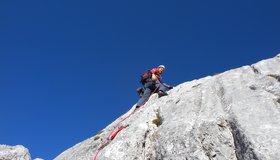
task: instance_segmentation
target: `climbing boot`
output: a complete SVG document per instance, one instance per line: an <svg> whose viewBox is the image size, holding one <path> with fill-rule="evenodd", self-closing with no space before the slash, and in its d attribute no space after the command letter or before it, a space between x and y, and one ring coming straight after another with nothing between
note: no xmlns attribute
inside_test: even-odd
<svg viewBox="0 0 280 160"><path fill-rule="evenodd" d="M159 97L160 99L160 97L168 95L167 92L161 91L161 89L158 93Z"/></svg>

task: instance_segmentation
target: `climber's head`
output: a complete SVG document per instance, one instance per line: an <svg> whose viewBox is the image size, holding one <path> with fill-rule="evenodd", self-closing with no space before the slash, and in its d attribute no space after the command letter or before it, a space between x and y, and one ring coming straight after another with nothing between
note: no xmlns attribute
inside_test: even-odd
<svg viewBox="0 0 280 160"><path fill-rule="evenodd" d="M160 74L162 74L165 70L165 66L163 65L159 65L158 68Z"/></svg>

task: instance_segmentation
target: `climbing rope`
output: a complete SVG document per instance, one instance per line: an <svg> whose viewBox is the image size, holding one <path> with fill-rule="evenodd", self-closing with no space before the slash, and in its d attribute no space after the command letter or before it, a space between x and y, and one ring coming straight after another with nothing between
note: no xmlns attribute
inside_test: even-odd
<svg viewBox="0 0 280 160"><path fill-rule="evenodd" d="M123 126L123 125L120 127L119 126L121 123L127 119L137 111L150 99L151 95L152 95L158 90L159 86L158 86L147 99L142 105L135 109L130 114L125 117L115 125L110 133L106 138L104 141L103 140L100 146L96 152L94 156L93 160L97 160L96 159L99 153L102 149L104 147L111 141L112 141L119 132L128 126L129 125ZM119 127L120 128L116 131L114 130L117 128Z"/></svg>

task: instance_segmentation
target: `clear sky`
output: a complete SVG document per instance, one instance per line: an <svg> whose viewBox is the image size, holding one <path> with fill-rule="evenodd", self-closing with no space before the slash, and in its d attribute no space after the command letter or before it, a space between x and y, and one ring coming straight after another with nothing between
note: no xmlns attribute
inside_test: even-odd
<svg viewBox="0 0 280 160"><path fill-rule="evenodd" d="M39 157L50 160L68 148L94 135L133 106L138 99L135 89L140 86L139 77L145 70L164 64L167 68L164 78L165 82L175 86L181 83L211 75L269 58L280 52L280 18L280 0L216 0L212 1L195 0L169 1L143 0L139 1L129 0L103 0L99 1L89 0L73 1L67 0L0 0L0 123L0 144L14 145L21 144L28 148L33 158Z"/></svg>

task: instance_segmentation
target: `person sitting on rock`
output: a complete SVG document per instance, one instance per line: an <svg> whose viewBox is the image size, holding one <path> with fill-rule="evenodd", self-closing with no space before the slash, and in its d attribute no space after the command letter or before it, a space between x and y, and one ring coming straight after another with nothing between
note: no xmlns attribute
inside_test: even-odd
<svg viewBox="0 0 280 160"><path fill-rule="evenodd" d="M164 73L165 69L165 67L164 65L160 65L156 68L154 68L150 70L148 70L148 72L143 75L141 81L143 85L143 87L137 89L137 91L140 97L141 97L138 101L136 107L137 108L138 108L146 103L152 93L158 93L159 97L165 96L167 95L166 91L173 88L173 87L162 82L162 77L160 76Z"/></svg>

